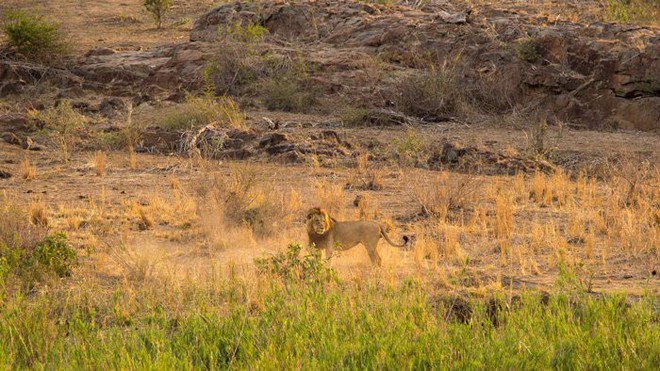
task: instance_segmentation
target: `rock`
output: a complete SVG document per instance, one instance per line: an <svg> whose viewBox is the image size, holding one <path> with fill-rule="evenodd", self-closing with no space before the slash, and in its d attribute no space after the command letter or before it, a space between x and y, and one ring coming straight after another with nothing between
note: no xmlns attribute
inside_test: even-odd
<svg viewBox="0 0 660 371"><path fill-rule="evenodd" d="M77 85L69 88L64 88L60 89L58 93L55 98L55 99L59 100L64 99L72 99L81 98L85 96L85 93L81 85Z"/></svg>
<svg viewBox="0 0 660 371"><path fill-rule="evenodd" d="M95 48L88 51L85 55L85 57L101 56L105 56L114 54L117 52L116 51L110 48L106 48L102 47L104 48Z"/></svg>
<svg viewBox="0 0 660 371"><path fill-rule="evenodd" d="M444 11L438 12L437 17L444 22L454 24L460 24L467 23L468 16L470 15L472 11L470 8L462 12L451 13Z"/></svg>
<svg viewBox="0 0 660 371"><path fill-rule="evenodd" d="M99 106L99 110L104 116L109 117L113 117L116 115L117 111L121 111L125 110L127 106L125 101L121 98L117 97L107 97L101 101Z"/></svg>
<svg viewBox="0 0 660 371"><path fill-rule="evenodd" d="M260 148L274 146L284 142L288 141L288 137L284 134L280 133L270 133L272 134L268 134L261 138L258 145Z"/></svg>

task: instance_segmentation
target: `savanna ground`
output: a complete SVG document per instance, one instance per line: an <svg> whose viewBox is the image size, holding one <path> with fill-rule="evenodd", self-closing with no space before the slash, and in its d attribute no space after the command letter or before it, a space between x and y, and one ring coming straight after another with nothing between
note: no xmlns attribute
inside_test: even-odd
<svg viewBox="0 0 660 371"><path fill-rule="evenodd" d="M301 163L287 164L267 160L235 161L169 154L142 154L132 150L96 148L73 131L54 136L37 133L35 139L48 144L40 152L0 142L0 166L14 176L0 180L0 299L0 365L6 368L415 368L617 368L652 369L660 363L659 290L658 274L660 178L657 168L660 140L656 133L596 132L551 126L541 133L501 123L451 123L403 128L330 127L344 140L364 149L346 161L311 156ZM77 54L101 45L118 49L147 48L187 38L193 20L210 8L212 2L178 1L163 30L157 30L137 1L52 1L8 1L9 6L34 7L62 22L63 29L74 39ZM328 263L304 247L300 252L294 244L306 242L304 219L307 208L321 205L339 220L364 218L381 220L396 241L404 234L416 236L408 252L380 243L383 267L373 268L362 246L338 254ZM474 164L462 172L414 166L434 145L448 139L546 163L549 159L563 158L563 163L541 171L520 171L513 175L491 175ZM265 116L286 121L325 123L325 116L248 110L245 126ZM138 111L121 119L127 142L152 114ZM288 135L307 140L329 127L286 129ZM565 5L545 2L538 9L556 14ZM64 231L66 247L51 238ZM64 108L62 116L74 121L79 117Z"/></svg>

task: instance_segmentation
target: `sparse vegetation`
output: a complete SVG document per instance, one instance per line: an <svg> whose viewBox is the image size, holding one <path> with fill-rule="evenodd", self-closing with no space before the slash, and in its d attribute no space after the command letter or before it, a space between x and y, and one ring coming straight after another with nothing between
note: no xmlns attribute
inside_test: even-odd
<svg viewBox="0 0 660 371"><path fill-rule="evenodd" d="M629 23L633 22L638 23L657 23L660 12L660 5L657 1L651 0L602 0L603 6L603 12L605 20L613 22L625 23Z"/></svg>
<svg viewBox="0 0 660 371"><path fill-rule="evenodd" d="M5 195L0 210L0 299L12 294L16 290L31 290L38 283L46 279L51 275L62 277L69 275L75 263L76 253L68 244L66 235L59 233L46 236L46 225L43 221L44 215L43 205L35 204L28 212Z"/></svg>
<svg viewBox="0 0 660 371"><path fill-rule="evenodd" d="M104 176L105 172L105 166L106 164L107 156L104 152L100 151L96 151L94 155L94 162L96 175L100 177Z"/></svg>
<svg viewBox="0 0 660 371"><path fill-rule="evenodd" d="M265 93L265 101L266 107L270 110L277 110L293 112L309 112L313 107L317 100L317 94L312 86L305 86L304 80L294 73L290 73L272 78L266 82L264 87Z"/></svg>
<svg viewBox="0 0 660 371"><path fill-rule="evenodd" d="M21 163L21 171L23 178L29 181L32 180L36 179L37 173L37 168L31 162L29 156L26 155Z"/></svg>
<svg viewBox="0 0 660 371"><path fill-rule="evenodd" d="M422 118L430 118L450 116L457 114L465 100L465 91L459 66L457 64L458 58L438 65L434 65L420 73L413 74L401 81L398 86L397 106L402 111L410 115Z"/></svg>
<svg viewBox="0 0 660 371"><path fill-rule="evenodd" d="M3 31L7 39L9 47L27 60L40 62L50 64L58 62L61 58L67 54L69 50L69 46L62 33L58 24L48 21L41 16L37 15L33 12L29 12L24 10L13 9L6 12L0 22L2 22Z"/></svg>
<svg viewBox="0 0 660 371"><path fill-rule="evenodd" d="M143 4L146 10L151 14L155 21L158 29L162 29L162 21L165 16L171 9L173 4L173 0L144 0Z"/></svg>
<svg viewBox="0 0 660 371"><path fill-rule="evenodd" d="M396 154L398 155L399 161L402 165L409 166L413 166L421 160L421 157L427 149L427 144L425 141L416 130L412 128L408 128L403 136L395 140L395 144Z"/></svg>
<svg viewBox="0 0 660 371"><path fill-rule="evenodd" d="M533 39L525 39L518 44L518 55L521 60L531 63L535 63L539 60L540 56L535 43Z"/></svg>
<svg viewBox="0 0 660 371"><path fill-rule="evenodd" d="M88 119L72 108L71 101L67 100L62 100L57 105L42 112L33 110L28 113L33 121L40 121L44 123L42 132L52 141L56 144L59 150L61 160L67 163L80 141L80 135Z"/></svg>
<svg viewBox="0 0 660 371"><path fill-rule="evenodd" d="M369 113L369 110L366 108L350 106L346 106L341 112L341 116L340 117L343 124L348 127L354 127L363 126L366 120Z"/></svg>
<svg viewBox="0 0 660 371"><path fill-rule="evenodd" d="M238 20L230 25L227 25L222 36L234 41L246 43L255 43L261 41L269 32L267 28L259 24L255 24L251 23L244 25Z"/></svg>
<svg viewBox="0 0 660 371"><path fill-rule="evenodd" d="M223 127L229 127L242 129L246 128L245 116L240 110L237 103L229 97L223 97L217 98L210 95L205 95L197 97L189 96L185 103L168 111L162 119L162 126L170 130L182 131L207 125L213 123L218 126Z"/></svg>

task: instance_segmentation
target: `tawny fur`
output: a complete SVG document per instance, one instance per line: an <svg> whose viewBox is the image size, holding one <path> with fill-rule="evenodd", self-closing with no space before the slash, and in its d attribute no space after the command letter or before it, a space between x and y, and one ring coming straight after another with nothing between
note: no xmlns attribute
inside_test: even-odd
<svg viewBox="0 0 660 371"><path fill-rule="evenodd" d="M309 210L307 216L307 231L310 245L314 244L316 248L325 250L327 259L331 257L334 250L347 250L361 243L366 248L371 260L374 265L380 266L382 261L380 256L377 251L377 246L381 235L391 246L402 248L408 243L409 239L407 236L403 236L404 242L401 244L397 244L392 241L381 226L377 223L372 221L349 221L339 222L329 216L327 212L320 208L316 207Z"/></svg>

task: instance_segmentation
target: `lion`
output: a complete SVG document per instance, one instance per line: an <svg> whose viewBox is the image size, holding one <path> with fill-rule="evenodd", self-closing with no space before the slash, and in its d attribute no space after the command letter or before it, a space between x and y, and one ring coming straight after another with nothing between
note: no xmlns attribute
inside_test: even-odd
<svg viewBox="0 0 660 371"><path fill-rule="evenodd" d="M381 266L381 258L377 251L377 245L381 236L392 246L399 248L403 248L409 243L409 236L403 236L403 244L395 244L386 233L384 228L376 222L360 220L356 221L347 221L339 222L329 216L325 210L319 207L313 207L308 212L306 222L310 246L313 244L317 248L326 250L326 258L331 258L334 249L343 250L349 249L361 243L366 248L372 263L377 266Z"/></svg>

